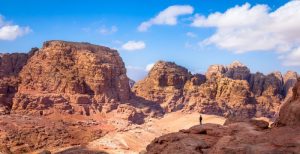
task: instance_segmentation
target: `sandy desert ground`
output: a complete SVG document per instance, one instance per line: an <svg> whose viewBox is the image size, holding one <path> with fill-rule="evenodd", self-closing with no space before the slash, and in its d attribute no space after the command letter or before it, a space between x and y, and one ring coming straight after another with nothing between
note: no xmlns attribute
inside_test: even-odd
<svg viewBox="0 0 300 154"><path fill-rule="evenodd" d="M182 129L186 129L192 126L199 124L199 113L190 113L190 114L179 112L175 112L171 113L160 119L149 119L149 121L142 125L131 125L125 129L114 132L109 133L103 137L99 139L89 143L86 147L92 150L100 150L105 151L109 153L116 154L129 154L138 153L144 150L149 143L156 137L172 132L176 132ZM225 122L225 118L213 115L203 115L203 123L211 123L222 124Z"/></svg>

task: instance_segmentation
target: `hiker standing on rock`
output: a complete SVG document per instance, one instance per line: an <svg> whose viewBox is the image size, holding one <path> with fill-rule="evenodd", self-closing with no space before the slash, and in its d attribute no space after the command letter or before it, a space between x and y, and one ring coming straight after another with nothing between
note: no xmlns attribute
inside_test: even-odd
<svg viewBox="0 0 300 154"><path fill-rule="evenodd" d="M199 122L200 120L200 125L202 125L202 117L200 113Z"/></svg>

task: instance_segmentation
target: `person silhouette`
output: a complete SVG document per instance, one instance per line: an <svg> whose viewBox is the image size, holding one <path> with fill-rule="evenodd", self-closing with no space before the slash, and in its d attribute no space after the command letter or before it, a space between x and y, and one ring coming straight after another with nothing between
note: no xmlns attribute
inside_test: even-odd
<svg viewBox="0 0 300 154"><path fill-rule="evenodd" d="M200 113L199 122L200 120L200 125L202 125L202 115Z"/></svg>

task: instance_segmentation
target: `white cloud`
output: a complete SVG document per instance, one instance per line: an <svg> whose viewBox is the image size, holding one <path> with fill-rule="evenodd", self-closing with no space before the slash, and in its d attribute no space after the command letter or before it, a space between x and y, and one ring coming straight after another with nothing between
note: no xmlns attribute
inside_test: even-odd
<svg viewBox="0 0 300 154"><path fill-rule="evenodd" d="M267 5L256 5L251 7L248 3L241 6L236 6L227 10L226 12L222 13L217 12L206 16L196 15L192 25L196 27L216 27L216 32L212 36L202 41L202 44L209 45L213 44L221 48L237 53L241 53L253 51L275 51L284 54L283 52L289 52L299 47L300 41L300 1L290 1L276 10L275 9L272 13Z"/></svg>
<svg viewBox="0 0 300 154"><path fill-rule="evenodd" d="M145 69L146 71L150 71L153 67L155 64L156 63L151 63L147 65Z"/></svg>
<svg viewBox="0 0 300 154"><path fill-rule="evenodd" d="M283 65L288 66L300 66L300 47L299 47L295 49L288 54L287 55L283 55L279 57L282 61L283 59Z"/></svg>
<svg viewBox="0 0 300 154"><path fill-rule="evenodd" d="M188 32L187 31L186 36L193 38L196 38L197 36L198 35L192 32Z"/></svg>
<svg viewBox="0 0 300 154"><path fill-rule="evenodd" d="M105 26L101 26L98 30L99 33L105 35L113 34L117 32L118 31L118 27L116 26L107 27Z"/></svg>
<svg viewBox="0 0 300 154"><path fill-rule="evenodd" d="M146 46L146 44L142 41L128 41L128 42L122 45L122 47L124 50L131 51L140 50L145 48Z"/></svg>
<svg viewBox="0 0 300 154"><path fill-rule="evenodd" d="M134 80L135 81L137 81L143 79L147 76L147 74L152 68L155 64L156 63L151 63L147 65L146 66L145 68L141 67L135 66L130 65L126 66L127 72L128 77Z"/></svg>
<svg viewBox="0 0 300 154"><path fill-rule="evenodd" d="M32 30L28 27L21 27L18 25L13 25L5 21L4 22L4 17L0 15L0 40L15 40L17 38L29 33Z"/></svg>
<svg viewBox="0 0 300 154"><path fill-rule="evenodd" d="M147 74L147 73L144 69L140 67L132 66L128 65L130 66L126 66L127 71L127 75L129 78L135 80L133 81L137 81L143 79Z"/></svg>
<svg viewBox="0 0 300 154"><path fill-rule="evenodd" d="M0 27L3 26L4 22L4 18L0 13Z"/></svg>
<svg viewBox="0 0 300 154"><path fill-rule="evenodd" d="M139 25L138 29L140 32L144 32L148 30L152 25L176 25L178 16L192 14L194 10L192 6L188 5L172 5L174 6L169 6L169 7L162 11L155 17L147 21L146 21Z"/></svg>
<svg viewBox="0 0 300 154"><path fill-rule="evenodd" d="M114 44L118 44L119 45L123 43L122 41L118 40L113 40L112 43Z"/></svg>

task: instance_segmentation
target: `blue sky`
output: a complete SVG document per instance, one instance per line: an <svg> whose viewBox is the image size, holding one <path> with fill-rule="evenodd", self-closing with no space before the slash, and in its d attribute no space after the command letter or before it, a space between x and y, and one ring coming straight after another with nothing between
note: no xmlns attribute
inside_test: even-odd
<svg viewBox="0 0 300 154"><path fill-rule="evenodd" d="M60 40L88 42L117 49L124 60L128 72L128 76L136 80L140 79L147 73L146 67L159 60L173 61L180 65L187 67L190 71L204 73L210 64L229 64L235 60L239 60L250 68L253 73L257 71L268 73L277 70L284 72L288 70L299 71L300 65L298 61L300 57L299 38L300 25L295 24L294 21L299 21L300 11L300 5L297 1L275 0L252 0L248 1L236 0L229 1L225 0L135 0L130 1L110 0L54 0L48 1L28 0L24 1L14 0L0 0L0 52L27 52L32 47L40 47L45 40ZM148 24L144 30L139 29L142 23Z"/></svg>

